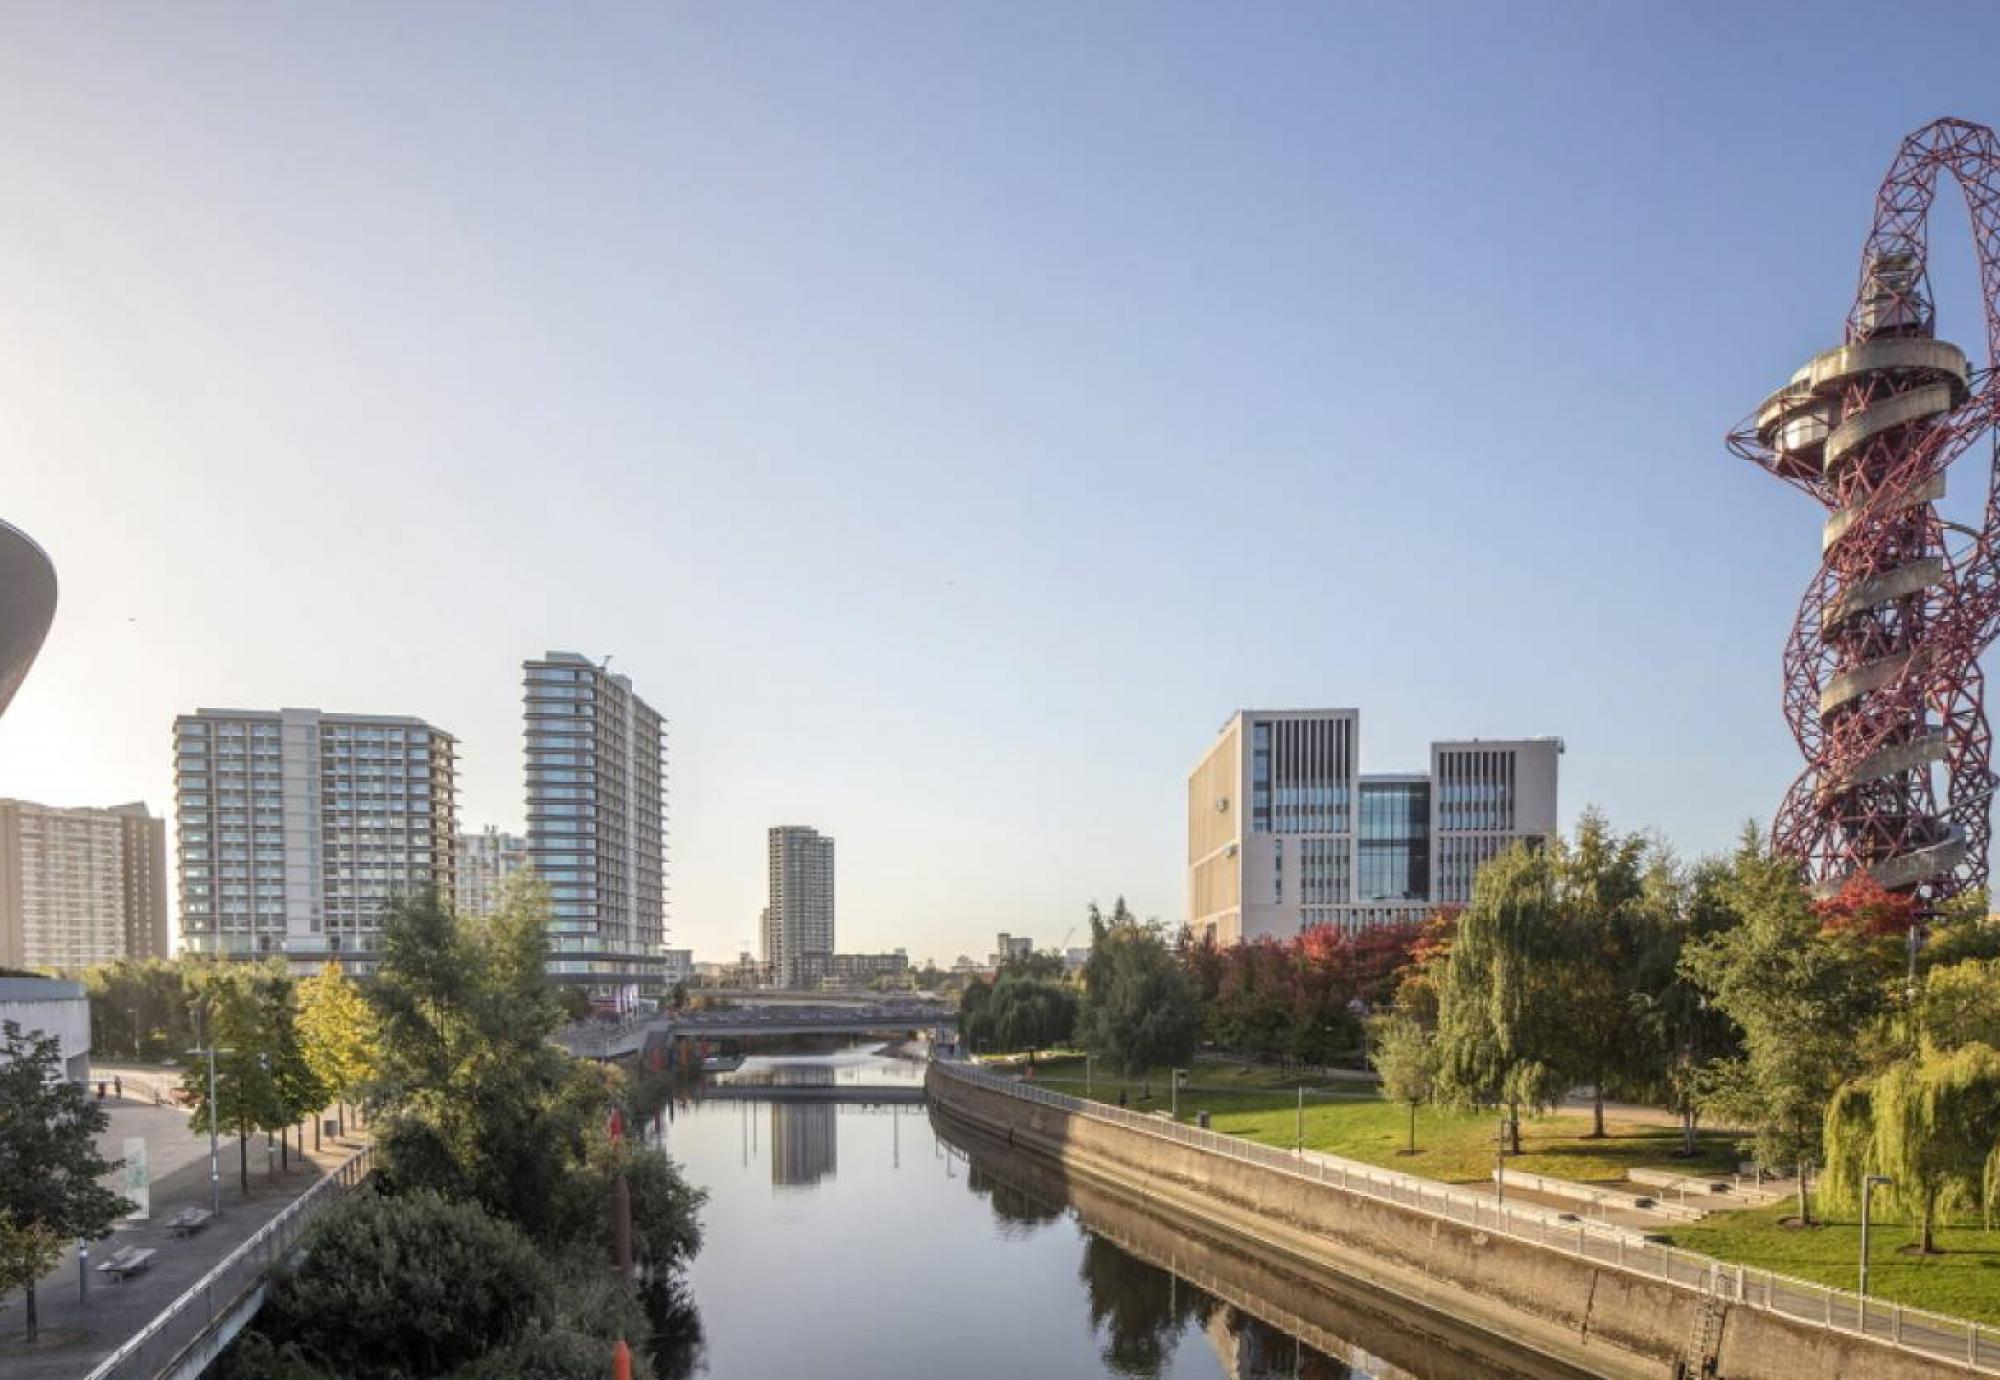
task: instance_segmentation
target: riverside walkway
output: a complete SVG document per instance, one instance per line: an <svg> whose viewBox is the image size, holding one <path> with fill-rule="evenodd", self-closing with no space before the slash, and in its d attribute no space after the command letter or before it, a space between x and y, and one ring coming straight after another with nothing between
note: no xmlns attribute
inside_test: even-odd
<svg viewBox="0 0 2000 1380"><path fill-rule="evenodd" d="M933 1067L948 1078L1253 1164L1544 1248L1672 1283L1721 1304L1769 1312L1795 1323L1860 1338L1937 1363L1940 1373L2000 1375L2000 1331L1966 1320L1860 1297L1851 1292L1722 1261L1644 1239L1629 1229L1583 1220L1561 1209L1511 1201L1501 1205L1488 1193L1316 1152L1303 1154L1055 1092L960 1063L939 1060Z"/></svg>
<svg viewBox="0 0 2000 1380"><path fill-rule="evenodd" d="M31 1349L16 1341L0 1344L0 1374L11 1380L73 1380L91 1374L223 1262L364 1150L361 1138L324 1139L319 1153L294 1151L290 1170L268 1175L263 1136L252 1137L249 1146L251 1192L247 1199L240 1190L234 1138L222 1143L222 1213L197 1234L172 1236L166 1221L182 1208L209 1206L208 1136L190 1130L185 1109L154 1105L148 1100L106 1101L113 1124L99 1139L100 1152L112 1159L121 1158L127 1137L145 1137L152 1172L150 1217L120 1226L109 1237L91 1244L87 1299L80 1297L75 1246L37 1286L37 1310L42 1339ZM94 1268L117 1249L128 1246L155 1250L150 1268L119 1283ZM18 1335L23 1311L19 1292L6 1296L3 1331ZM149 1367L116 1371L122 1377L160 1373Z"/></svg>

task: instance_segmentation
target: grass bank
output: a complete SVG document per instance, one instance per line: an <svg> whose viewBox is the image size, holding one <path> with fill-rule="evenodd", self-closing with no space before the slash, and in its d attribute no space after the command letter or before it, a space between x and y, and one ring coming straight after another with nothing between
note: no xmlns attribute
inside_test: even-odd
<svg viewBox="0 0 2000 1380"><path fill-rule="evenodd" d="M1338 1085L1307 1086L1303 1141L1308 1148L1454 1183L1487 1182L1494 1166L1496 1118L1426 1106L1417 1113L1417 1155L1407 1155L1408 1109L1366 1092ZM1605 1139L1588 1138L1589 1121L1573 1115L1530 1118L1522 1123L1523 1154L1506 1158L1508 1168L1588 1182L1617 1182L1633 1168L1662 1168L1680 1172L1730 1172L1740 1160L1735 1136L1701 1135L1697 1159L1677 1159L1678 1130L1608 1118ZM1944 1254L1918 1258L1899 1252L1913 1237L1908 1224L1876 1218L1872 1233L1870 1296L2000 1325L2000 1233L1962 1226L1939 1233ZM1763 1209L1727 1211L1671 1229L1674 1244L1718 1258L1842 1288L1856 1286L1859 1256L1859 1221L1833 1212L1824 1226L1802 1230L1780 1224L1793 1209L1789 1202ZM1298 1080L1273 1069L1201 1063L1179 1095L1179 1119L1192 1123L1198 1110L1208 1110L1214 1130L1288 1148L1298 1136ZM1129 1107L1144 1111L1168 1109L1169 1072L1160 1069L1143 1078L1120 1078L1098 1069L1088 1077L1081 1057L1057 1056L1038 1059L1034 1081L1055 1090L1115 1103L1122 1089Z"/></svg>
<svg viewBox="0 0 2000 1380"><path fill-rule="evenodd" d="M1406 1155L1410 1117L1405 1105L1386 1103L1373 1093L1340 1085L1308 1085L1304 1114L1304 1145L1312 1149L1456 1183L1488 1180L1495 1165L1496 1117L1427 1106L1418 1110L1416 1155ZM1671 1128L1609 1120L1605 1139L1589 1139L1587 1121L1572 1115L1524 1118L1521 1155L1507 1157L1508 1168L1584 1181L1618 1180L1635 1167L1661 1167L1700 1172L1734 1169L1734 1147L1721 1137L1703 1137L1698 1160L1675 1159L1680 1134ZM1179 1097L1179 1119L1192 1122L1198 1110L1210 1112L1212 1129L1283 1147L1293 1146L1298 1133L1298 1081L1272 1069L1206 1064L1197 1067ZM1168 1108L1168 1072L1162 1070L1144 1078L1116 1078L1099 1071L1089 1078L1088 1096L1113 1103L1123 1089L1129 1107L1149 1111ZM1086 1096L1086 1074L1080 1059L1039 1059L1035 1082L1059 1091Z"/></svg>

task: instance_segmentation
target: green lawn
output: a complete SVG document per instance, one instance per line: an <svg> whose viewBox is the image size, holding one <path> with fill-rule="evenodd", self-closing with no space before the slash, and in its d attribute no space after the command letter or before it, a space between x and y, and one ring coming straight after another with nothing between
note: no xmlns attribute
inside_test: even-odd
<svg viewBox="0 0 2000 1380"><path fill-rule="evenodd" d="M1923 1258L1900 1253L1916 1236L1909 1224L1875 1219L1871 1229L1870 1296L2000 1325L2000 1232L1966 1228L1940 1230L1937 1241L1945 1253ZM1828 1213L1826 1225L1806 1230L1783 1227L1778 1220L1797 1211L1790 1202L1761 1209L1716 1214L1698 1223L1673 1228L1674 1244L1726 1260L1851 1290L1857 1286L1860 1227L1854 1213Z"/></svg>
<svg viewBox="0 0 2000 1380"><path fill-rule="evenodd" d="M1494 1167L1496 1117L1427 1107L1418 1112L1417 1155L1401 1155L1408 1138L1408 1110L1364 1090L1337 1085L1308 1088L1304 1135L1306 1147L1452 1182L1486 1180ZM1733 1170L1738 1158L1730 1140L1704 1136L1698 1160L1678 1160L1679 1133L1670 1128L1609 1121L1605 1140L1588 1140L1586 1118L1550 1116L1523 1120L1523 1154L1507 1158L1509 1168L1584 1181L1618 1181L1634 1167L1661 1167L1685 1171ZM1297 1081L1271 1069L1205 1064L1195 1067L1179 1098L1180 1120L1192 1122L1198 1110L1209 1110L1213 1129L1284 1147L1293 1146L1297 1132ZM1091 1094L1101 1101L1115 1101L1121 1087L1127 1092L1129 1106L1148 1111L1167 1108L1168 1077L1164 1069L1148 1079L1119 1079L1100 1073L1091 1079ZM1036 1083L1080 1096L1086 1092L1082 1060L1060 1058L1037 1061ZM1149 1086L1153 1100L1141 1100Z"/></svg>
<svg viewBox="0 0 2000 1380"><path fill-rule="evenodd" d="M1418 1155L1405 1156L1409 1112L1366 1091L1336 1085L1307 1088L1304 1136L1307 1147L1448 1182L1486 1181L1494 1166L1495 1117L1425 1107L1418 1114ZM1943 1254L1922 1259L1897 1251L1913 1237L1907 1225L1877 1219L1872 1234L1870 1296L2000 1325L2000 1233L1962 1227L1940 1233ZM1652 1167L1684 1172L1728 1172L1740 1159L1732 1136L1704 1135L1697 1160L1678 1160L1679 1132L1670 1128L1609 1121L1605 1140L1587 1139L1588 1119L1572 1116L1532 1118L1523 1122L1523 1155L1506 1159L1509 1168L1583 1181L1616 1182L1631 1168ZM1779 1225L1795 1208L1789 1201L1768 1208L1719 1212L1699 1223L1674 1226L1672 1240L1686 1249L1850 1290L1857 1284L1860 1227L1852 1215L1830 1214L1828 1225L1803 1231ZM1272 1069L1203 1063L1194 1068L1178 1102L1181 1121L1193 1121L1198 1110L1209 1110L1213 1129L1284 1147L1295 1144L1298 1081ZM1097 1070L1089 1090L1098 1100L1114 1102L1121 1087L1134 1110L1166 1110L1169 1073L1164 1068L1143 1079L1122 1079ZM1054 1090L1085 1095L1085 1067L1081 1057L1061 1056L1038 1059L1035 1082Z"/></svg>

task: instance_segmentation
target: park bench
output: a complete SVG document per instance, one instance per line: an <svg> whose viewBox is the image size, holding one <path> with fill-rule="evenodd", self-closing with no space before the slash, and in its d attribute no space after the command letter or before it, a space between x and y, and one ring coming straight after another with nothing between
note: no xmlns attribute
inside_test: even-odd
<svg viewBox="0 0 2000 1380"><path fill-rule="evenodd" d="M172 1235L179 1236L190 1236L205 1228L215 1216L211 1210L192 1206L182 1210L169 1219L166 1225Z"/></svg>
<svg viewBox="0 0 2000 1380"><path fill-rule="evenodd" d="M116 1252L96 1267L99 1272L108 1274L121 1281L132 1275L148 1270L157 1251L150 1248L125 1247Z"/></svg>

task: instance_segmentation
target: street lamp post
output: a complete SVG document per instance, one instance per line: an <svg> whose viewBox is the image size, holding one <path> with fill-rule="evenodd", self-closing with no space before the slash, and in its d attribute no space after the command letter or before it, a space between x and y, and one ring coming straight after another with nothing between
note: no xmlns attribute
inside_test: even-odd
<svg viewBox="0 0 2000 1380"><path fill-rule="evenodd" d="M200 1042L206 1047L189 1052L193 1054L206 1056L207 1065L207 1099L209 1118L211 1205L211 1212L219 1217L221 1202L219 1160L219 1140L217 1118L216 1057L217 1052L213 1044L212 1031L207 1031L207 1037ZM191 1007L191 1016L199 1009ZM197 1019L196 1023L199 1027L202 1023Z"/></svg>
<svg viewBox="0 0 2000 1380"><path fill-rule="evenodd" d="M1186 1070L1176 1067L1170 1070L1170 1115L1172 1119L1178 1121L1178 1092L1181 1082Z"/></svg>
<svg viewBox="0 0 2000 1380"><path fill-rule="evenodd" d="M1297 1090L1297 1107L1295 1127L1295 1148L1302 1156L1303 1146L1303 1105L1304 1085L1300 1084Z"/></svg>
<svg viewBox="0 0 2000 1380"><path fill-rule="evenodd" d="M1507 1118L1503 1111L1496 1127L1496 1167L1495 1171L1496 1193L1496 1202L1504 1206L1504 1158L1506 1142Z"/></svg>
<svg viewBox="0 0 2000 1380"><path fill-rule="evenodd" d="M1094 1055L1086 1054L1086 1093L1087 1099L1094 1099Z"/></svg>
<svg viewBox="0 0 2000 1380"><path fill-rule="evenodd" d="M1893 1186L1893 1179L1879 1175L1866 1175L1863 1182L1860 1249L1859 1284L1858 1293L1864 1300L1868 1293L1870 1254L1870 1214L1873 1189L1877 1186Z"/></svg>

